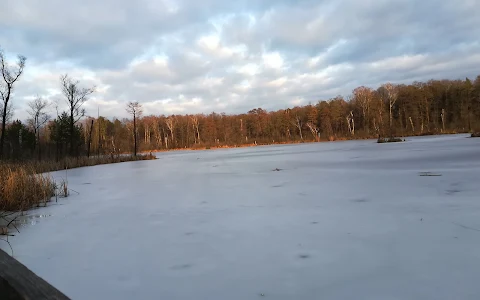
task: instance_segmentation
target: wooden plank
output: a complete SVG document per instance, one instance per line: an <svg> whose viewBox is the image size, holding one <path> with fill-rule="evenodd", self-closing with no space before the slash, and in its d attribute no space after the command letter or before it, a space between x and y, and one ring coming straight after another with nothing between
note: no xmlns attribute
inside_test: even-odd
<svg viewBox="0 0 480 300"><path fill-rule="evenodd" d="M50 299L63 300L70 299L47 282L35 274L25 266L2 250L0 248L0 299L5 300L33 299L38 300Z"/></svg>

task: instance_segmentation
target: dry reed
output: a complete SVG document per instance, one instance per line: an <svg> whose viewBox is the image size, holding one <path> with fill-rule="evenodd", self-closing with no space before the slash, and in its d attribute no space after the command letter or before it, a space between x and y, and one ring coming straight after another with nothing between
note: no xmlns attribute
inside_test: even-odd
<svg viewBox="0 0 480 300"><path fill-rule="evenodd" d="M31 163L36 171L38 173L42 173L55 171L60 170L71 169L80 167L91 166L124 162L132 161L145 160L152 160L157 158L152 154L145 155L139 155L135 156L127 155L110 155L90 157L67 158L57 161L36 161Z"/></svg>
<svg viewBox="0 0 480 300"><path fill-rule="evenodd" d="M0 166L0 211L22 211L36 206L45 205L51 198L54 194L55 185L53 180L48 175L42 174L36 174L35 169L28 165L24 165L1 163Z"/></svg>

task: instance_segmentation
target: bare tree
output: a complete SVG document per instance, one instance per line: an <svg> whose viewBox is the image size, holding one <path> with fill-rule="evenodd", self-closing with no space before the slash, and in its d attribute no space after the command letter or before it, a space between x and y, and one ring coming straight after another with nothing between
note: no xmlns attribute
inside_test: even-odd
<svg viewBox="0 0 480 300"><path fill-rule="evenodd" d="M411 126L413 134L415 131L414 124L411 116L410 115L409 119Z"/></svg>
<svg viewBox="0 0 480 300"><path fill-rule="evenodd" d="M299 116L297 114L295 117L295 120L291 121L294 126L298 128L301 140L303 141L302 126L302 122Z"/></svg>
<svg viewBox="0 0 480 300"><path fill-rule="evenodd" d="M311 122L307 122L306 125L310 130L316 141L319 142L320 140L319 134L319 130L317 126Z"/></svg>
<svg viewBox="0 0 480 300"><path fill-rule="evenodd" d="M94 123L94 119L92 118L91 117L91 122L90 129L88 133L87 148L87 156L89 159L90 155L91 144L93 128ZM113 140L112 138L112 142L113 144ZM114 144L113 145L114 147Z"/></svg>
<svg viewBox="0 0 480 300"><path fill-rule="evenodd" d="M49 102L40 97L38 97L28 103L29 108L28 113L30 115L30 119L28 121L34 132L35 136L35 149L38 145L38 159L41 159L40 133L41 128L47 123L50 118L46 111L47 107L49 106Z"/></svg>
<svg viewBox="0 0 480 300"><path fill-rule="evenodd" d="M358 102L359 103L362 110L363 122L364 129L368 134L369 132L368 118L369 116L370 104L373 97L373 93L371 89L363 86L356 88L353 92L355 98Z"/></svg>
<svg viewBox="0 0 480 300"><path fill-rule="evenodd" d="M0 70L2 77L0 81L0 99L2 102L1 111L2 121L1 125L0 146L0 160L3 156L4 145L6 124L7 120L10 111L9 103L14 86L17 81L23 72L25 65L26 57L19 55L18 58L16 67L11 68L7 62L4 53L0 47Z"/></svg>
<svg viewBox="0 0 480 300"><path fill-rule="evenodd" d="M386 83L388 84L383 85L384 89L387 91L387 95L389 103L389 118L390 134L392 134L392 129L393 117L392 110L398 98L398 96L397 87L390 83Z"/></svg>
<svg viewBox="0 0 480 300"><path fill-rule="evenodd" d="M165 119L166 126L167 126L169 130L171 135L172 145L173 147L174 145L174 133L175 125L175 120L174 116L171 116Z"/></svg>
<svg viewBox="0 0 480 300"><path fill-rule="evenodd" d="M196 144L201 142L199 130L199 124L198 117L196 116L192 116L190 117L192 122L194 131L195 143Z"/></svg>
<svg viewBox="0 0 480 300"><path fill-rule="evenodd" d="M137 101L135 102L129 102L127 105L126 111L133 117L133 126L134 146L134 156L138 155L137 154L137 120L141 115L143 111L142 109L142 105Z"/></svg>
<svg viewBox="0 0 480 300"><path fill-rule="evenodd" d="M146 145L150 145L151 139L150 123L151 123L149 118L143 118L144 130L144 142Z"/></svg>
<svg viewBox="0 0 480 300"><path fill-rule="evenodd" d="M70 130L70 155L73 155L74 151L74 132L75 124L85 115L85 111L82 107L85 102L87 101L89 96L95 91L95 87L87 88L80 88L79 81L71 79L67 74L61 76L60 80L61 82L62 92L66 99L68 106L68 110L70 117L69 132Z"/></svg>
<svg viewBox="0 0 480 300"><path fill-rule="evenodd" d="M160 123L158 118L156 117L155 116L153 123L154 121L153 127L156 144L156 149L159 149L162 145L162 137L160 131Z"/></svg>
<svg viewBox="0 0 480 300"><path fill-rule="evenodd" d="M354 136L355 132L355 128L354 117L353 111L350 111L350 112L346 117L348 128L351 135Z"/></svg>

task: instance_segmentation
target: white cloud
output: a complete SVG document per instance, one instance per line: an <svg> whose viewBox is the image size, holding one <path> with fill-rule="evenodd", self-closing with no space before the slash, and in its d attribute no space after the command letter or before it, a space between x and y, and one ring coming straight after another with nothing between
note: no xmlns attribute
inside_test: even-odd
<svg viewBox="0 0 480 300"><path fill-rule="evenodd" d="M280 69L283 67L284 63L284 61L281 55L277 52L272 52L274 53L266 53L262 55L264 65L267 67L275 69Z"/></svg>
<svg viewBox="0 0 480 300"><path fill-rule="evenodd" d="M253 76L259 73L260 69L258 65L253 63L249 63L238 68L238 72L249 76Z"/></svg>
<svg viewBox="0 0 480 300"><path fill-rule="evenodd" d="M333 1L289 0L268 1L244 0L229 2L218 0L195 1L191 0L141 0L134 2L123 0L84 1L74 0L68 2L24 0L6 2L0 11L0 44L13 60L17 53L28 56L26 71L17 87L13 99L16 117L25 118L26 103L38 94L62 104L59 88L59 75L68 73L86 86L97 85L97 92L85 106L92 115L98 109L107 116L126 116L124 108L126 102L133 100L141 102L148 113L182 113L220 111L243 112L255 107L282 108L349 93L358 85L373 86L387 81L404 82L434 78L460 78L477 76L480 69L480 20L476 12L480 10L480 1L460 0L453 2L398 0L364 1L348 0Z"/></svg>
<svg viewBox="0 0 480 300"><path fill-rule="evenodd" d="M205 47L210 50L214 50L218 48L220 44L220 40L218 36L216 35L207 35L209 36L204 36L199 39L199 44L203 47Z"/></svg>

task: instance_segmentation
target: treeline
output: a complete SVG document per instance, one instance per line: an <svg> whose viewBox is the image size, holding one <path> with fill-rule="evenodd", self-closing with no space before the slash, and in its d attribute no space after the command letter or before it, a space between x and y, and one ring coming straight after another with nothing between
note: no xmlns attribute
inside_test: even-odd
<svg viewBox="0 0 480 300"><path fill-rule="evenodd" d="M144 116L138 119L137 124L138 147L140 151L232 146L251 144L289 143L307 141L329 141L341 139L371 138L396 136L419 135L478 131L480 127L480 75L474 80L432 80L425 83L417 82L407 85L399 85L385 84L376 89L361 87L357 88L346 99L340 96L313 104L268 112L260 107L243 114L229 114L213 112L209 114ZM134 150L133 121L128 119L115 119L111 120L101 117L97 119L86 119L83 128L84 143L88 143L89 125L93 123L91 148L93 153L129 152Z"/></svg>
<svg viewBox="0 0 480 300"><path fill-rule="evenodd" d="M29 119L25 122L13 119L10 111L11 93L13 86L22 73L25 63L25 57L19 57L15 68L7 65L0 50L1 67L4 80L0 87L2 124L0 150L0 157L7 159L61 159L68 156L72 157L98 155L110 155L140 151L165 150L188 148L231 147L255 144L290 143L306 141L328 141L344 139L370 138L462 132L472 132L480 130L480 75L474 80L434 80L397 85L386 83L375 89L362 86L355 89L345 98L341 96L311 104L268 112L260 107L242 114L209 113L211 114L143 116L141 105L137 102L131 102L125 107L132 119L108 119L104 117L94 118L86 117L82 106L96 89L81 87L79 82L65 75L60 78L59 85L67 105L67 110L51 118L52 106L48 100L39 97L29 103Z"/></svg>
<svg viewBox="0 0 480 300"><path fill-rule="evenodd" d="M234 115L221 113L199 114L195 115L145 116L138 118L136 126L139 151L164 150L183 148L237 146L248 144L263 144L362 138L384 136L420 135L474 131L480 129L480 75L473 83L469 79L455 81L447 80L437 81L433 80L425 83L416 82L409 85L397 85L385 84L375 90L365 87L358 87L347 100L339 96L326 101L270 112L257 108L243 114ZM130 152L134 152L134 125L131 119L109 119L102 117L97 119L87 118L74 127L75 152L85 156L88 152L99 155ZM70 143L69 118L66 113L47 123L40 133L40 146L48 157L63 157L69 153ZM12 146L11 155L23 153L32 156L35 149L35 139L31 128L16 120L8 126L6 138Z"/></svg>

